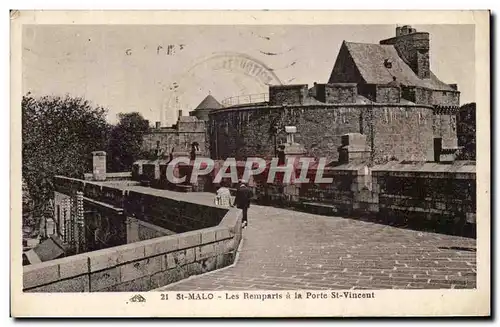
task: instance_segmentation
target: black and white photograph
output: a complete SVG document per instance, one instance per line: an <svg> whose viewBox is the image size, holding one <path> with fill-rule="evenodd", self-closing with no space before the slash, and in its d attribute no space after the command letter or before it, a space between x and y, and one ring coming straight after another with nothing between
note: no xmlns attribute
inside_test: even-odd
<svg viewBox="0 0 500 327"><path fill-rule="evenodd" d="M324 18L313 24L271 22L258 12L248 12L245 22L230 23L231 13L204 13L216 23L175 23L180 19L158 23L94 22L40 23L35 19L19 25L19 102L11 104L19 119L19 215L12 214L13 235L22 235L11 261L22 281L22 296L97 294L112 293L132 316L138 306L162 306L164 316L211 316L193 311L172 311L168 306L232 306L291 306L285 315L307 315L312 306L332 307L359 304L368 307L388 294L408 294L425 302L426 290L452 297L478 294L478 299L455 307L457 314L489 313L489 248L489 225L489 92L488 85L477 79L476 70L490 63L478 49L479 38L488 39L489 12L483 11L465 23L431 23L402 15L385 23L328 23ZM260 312L228 312L219 316L260 316ZM487 278L480 288L479 270ZM405 307L412 313L412 301L406 300ZM45 13L19 12L30 17ZM479 267L479 250L486 256ZM433 315L432 309L414 310Z"/></svg>

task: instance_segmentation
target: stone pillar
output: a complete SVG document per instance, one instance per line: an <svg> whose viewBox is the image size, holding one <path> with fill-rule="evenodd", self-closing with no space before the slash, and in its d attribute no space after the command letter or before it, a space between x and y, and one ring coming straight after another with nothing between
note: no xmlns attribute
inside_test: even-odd
<svg viewBox="0 0 500 327"><path fill-rule="evenodd" d="M341 140L341 147L338 148L339 156L339 163L343 164L350 163L367 163L370 159L371 152L371 148L366 144L366 136L362 134L358 133L350 133L342 135Z"/></svg>
<svg viewBox="0 0 500 327"><path fill-rule="evenodd" d="M295 126L285 126L285 131L287 134L287 143L281 146L285 159L286 160L290 157L303 156L306 152L304 146L300 144L295 142L294 134L295 135L297 131L297 130Z"/></svg>
<svg viewBox="0 0 500 327"><path fill-rule="evenodd" d="M134 162L132 166L132 180L136 181L140 181L140 179L143 173L143 163L145 163L141 160Z"/></svg>
<svg viewBox="0 0 500 327"><path fill-rule="evenodd" d="M287 134L287 143L290 144L294 144L294 136L296 132L296 126L285 126L285 131Z"/></svg>
<svg viewBox="0 0 500 327"><path fill-rule="evenodd" d="M95 181L105 181L106 179L106 152L102 151L94 151L93 153L92 151L93 159L93 177Z"/></svg>

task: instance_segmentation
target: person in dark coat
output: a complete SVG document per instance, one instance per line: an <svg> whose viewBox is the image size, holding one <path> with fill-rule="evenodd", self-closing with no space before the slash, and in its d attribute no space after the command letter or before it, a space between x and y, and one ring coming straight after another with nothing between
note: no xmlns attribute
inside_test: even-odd
<svg viewBox="0 0 500 327"><path fill-rule="evenodd" d="M252 197L252 193L251 189L247 186L245 181L244 180L240 180L240 184L236 192L236 194L233 206L235 206L238 208L242 209L243 213L242 222L242 227L244 228L248 225L247 214L248 209L250 206L250 202Z"/></svg>

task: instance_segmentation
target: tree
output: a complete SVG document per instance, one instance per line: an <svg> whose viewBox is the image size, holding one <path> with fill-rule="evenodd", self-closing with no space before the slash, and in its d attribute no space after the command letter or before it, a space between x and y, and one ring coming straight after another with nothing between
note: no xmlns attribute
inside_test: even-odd
<svg viewBox="0 0 500 327"><path fill-rule="evenodd" d="M81 98L49 96L38 98L33 97L28 93L22 100L22 169L23 179L26 183L26 191L32 204L23 207L33 209L34 224L38 225L39 219L47 207L49 201L53 196L53 180L55 175L62 175L70 177L82 178L84 173L92 170L92 164L91 152L93 151L105 149L109 126L105 120L106 110L101 107L93 107L90 102Z"/></svg>
<svg viewBox="0 0 500 327"><path fill-rule="evenodd" d="M142 156L142 144L144 135L149 131L149 122L143 118L141 114L137 112L133 112L131 113L121 113L118 115L119 121L117 125L113 127L110 136L108 147L108 169L115 172L130 171L132 167L133 162Z"/></svg>
<svg viewBox="0 0 500 327"><path fill-rule="evenodd" d="M23 226L34 227L35 222L34 219L33 201L30 195L27 185L23 177L22 182L22 210L23 222Z"/></svg>

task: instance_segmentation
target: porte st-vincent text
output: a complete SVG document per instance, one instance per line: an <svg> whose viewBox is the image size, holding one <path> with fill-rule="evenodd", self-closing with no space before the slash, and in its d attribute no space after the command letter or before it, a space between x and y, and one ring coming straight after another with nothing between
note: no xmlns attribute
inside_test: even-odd
<svg viewBox="0 0 500 327"><path fill-rule="evenodd" d="M307 299L330 299L328 298L335 299L371 299L375 298L374 292L363 292L347 291L339 292L335 291L330 293L324 292L306 292L304 298ZM301 296L296 296L296 298L301 298Z"/></svg>

